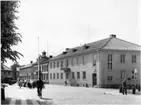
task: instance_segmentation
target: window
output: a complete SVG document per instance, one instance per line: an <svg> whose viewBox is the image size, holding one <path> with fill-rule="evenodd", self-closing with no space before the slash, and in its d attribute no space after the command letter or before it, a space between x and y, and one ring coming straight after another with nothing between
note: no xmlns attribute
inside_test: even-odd
<svg viewBox="0 0 141 105"><path fill-rule="evenodd" d="M85 64L85 60L83 55L82 58L83 66Z"/></svg>
<svg viewBox="0 0 141 105"><path fill-rule="evenodd" d="M80 79L80 72L77 72L77 79Z"/></svg>
<svg viewBox="0 0 141 105"><path fill-rule="evenodd" d="M108 62L108 69L112 70L112 62Z"/></svg>
<svg viewBox="0 0 141 105"><path fill-rule="evenodd" d="M9 77L10 76L10 72L8 72Z"/></svg>
<svg viewBox="0 0 141 105"><path fill-rule="evenodd" d="M126 76L126 71L121 71L121 79L124 79Z"/></svg>
<svg viewBox="0 0 141 105"><path fill-rule="evenodd" d="M75 74L76 73L72 72L72 79L75 79Z"/></svg>
<svg viewBox="0 0 141 105"><path fill-rule="evenodd" d="M61 68L63 68L63 61L61 61Z"/></svg>
<svg viewBox="0 0 141 105"><path fill-rule="evenodd" d="M112 66L112 54L108 54L108 63L107 63L109 71L110 69L111 71L113 67Z"/></svg>
<svg viewBox="0 0 141 105"><path fill-rule="evenodd" d="M112 61L112 54L108 54L108 62Z"/></svg>
<svg viewBox="0 0 141 105"><path fill-rule="evenodd" d="M73 57L71 60L71 64L73 67Z"/></svg>
<svg viewBox="0 0 141 105"><path fill-rule="evenodd" d="M50 64L50 68L52 68L52 61Z"/></svg>
<svg viewBox="0 0 141 105"><path fill-rule="evenodd" d="M86 79L86 73L87 72L83 71L83 79Z"/></svg>
<svg viewBox="0 0 141 105"><path fill-rule="evenodd" d="M77 66L78 64L78 57L76 58L77 60Z"/></svg>
<svg viewBox="0 0 141 105"><path fill-rule="evenodd" d="M63 79L63 73L61 73L61 79Z"/></svg>
<svg viewBox="0 0 141 105"><path fill-rule="evenodd" d="M55 61L54 63L54 69L55 67Z"/></svg>
<svg viewBox="0 0 141 105"><path fill-rule="evenodd" d="M94 53L93 58L93 66L96 66L96 55ZM109 60L108 59L108 61L109 61Z"/></svg>
<svg viewBox="0 0 141 105"><path fill-rule="evenodd" d="M57 68L59 68L59 61L57 61Z"/></svg>
<svg viewBox="0 0 141 105"><path fill-rule="evenodd" d="M108 76L108 79L107 77L108 81L112 81L113 80L113 76Z"/></svg>
<svg viewBox="0 0 141 105"><path fill-rule="evenodd" d="M53 75L53 79L55 79L55 72Z"/></svg>
<svg viewBox="0 0 141 105"><path fill-rule="evenodd" d="M136 63L136 55L132 55L132 63Z"/></svg>
<svg viewBox="0 0 141 105"><path fill-rule="evenodd" d="M125 63L125 55L123 53L120 58L121 63Z"/></svg>
<svg viewBox="0 0 141 105"><path fill-rule="evenodd" d="M52 79L52 73L50 73L50 79Z"/></svg>
<svg viewBox="0 0 141 105"><path fill-rule="evenodd" d="M69 61L67 59L66 61L66 67L70 66L69 65Z"/></svg>
<svg viewBox="0 0 141 105"><path fill-rule="evenodd" d="M68 73L66 73L66 79L68 79Z"/></svg>
<svg viewBox="0 0 141 105"><path fill-rule="evenodd" d="M57 79L59 79L59 73L57 73Z"/></svg>
<svg viewBox="0 0 141 105"><path fill-rule="evenodd" d="M134 79L134 71L132 71L132 79Z"/></svg>

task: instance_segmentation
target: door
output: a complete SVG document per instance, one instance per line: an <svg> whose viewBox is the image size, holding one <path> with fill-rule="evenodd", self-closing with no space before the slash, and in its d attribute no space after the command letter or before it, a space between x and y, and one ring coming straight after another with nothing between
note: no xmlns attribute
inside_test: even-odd
<svg viewBox="0 0 141 105"><path fill-rule="evenodd" d="M92 86L98 85L97 84L97 75L98 74L94 73L92 75Z"/></svg>

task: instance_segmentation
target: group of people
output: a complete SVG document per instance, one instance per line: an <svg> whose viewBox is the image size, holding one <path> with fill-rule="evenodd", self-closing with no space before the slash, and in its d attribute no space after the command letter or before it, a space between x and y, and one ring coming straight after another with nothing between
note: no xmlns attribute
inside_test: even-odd
<svg viewBox="0 0 141 105"><path fill-rule="evenodd" d="M42 90L44 87L44 83L41 79L40 77L36 82L37 92L39 97L40 96L41 98L42 94ZM19 80L18 83L19 87L21 88L23 81ZM28 86L28 81L27 84Z"/></svg>

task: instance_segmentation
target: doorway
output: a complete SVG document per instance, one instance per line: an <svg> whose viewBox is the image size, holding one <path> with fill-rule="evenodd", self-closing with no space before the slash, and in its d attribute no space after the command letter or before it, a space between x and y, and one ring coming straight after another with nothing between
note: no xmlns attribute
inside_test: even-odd
<svg viewBox="0 0 141 105"><path fill-rule="evenodd" d="M98 74L94 73L92 75L92 86L98 85L97 84L97 75Z"/></svg>

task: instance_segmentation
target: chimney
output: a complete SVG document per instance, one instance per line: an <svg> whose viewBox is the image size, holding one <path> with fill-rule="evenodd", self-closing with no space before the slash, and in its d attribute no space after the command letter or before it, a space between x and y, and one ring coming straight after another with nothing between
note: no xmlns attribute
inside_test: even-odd
<svg viewBox="0 0 141 105"><path fill-rule="evenodd" d="M111 34L110 37L113 38L111 37L116 38L116 35L115 34Z"/></svg>
<svg viewBox="0 0 141 105"><path fill-rule="evenodd" d="M44 50L42 53L43 58L44 57L46 56L46 52Z"/></svg>
<svg viewBox="0 0 141 105"><path fill-rule="evenodd" d="M69 48L66 48L66 50L69 50Z"/></svg>
<svg viewBox="0 0 141 105"><path fill-rule="evenodd" d="M49 58L52 58L54 56L50 55Z"/></svg>

